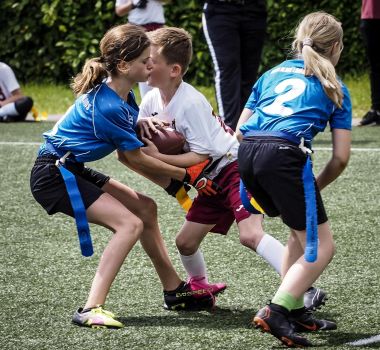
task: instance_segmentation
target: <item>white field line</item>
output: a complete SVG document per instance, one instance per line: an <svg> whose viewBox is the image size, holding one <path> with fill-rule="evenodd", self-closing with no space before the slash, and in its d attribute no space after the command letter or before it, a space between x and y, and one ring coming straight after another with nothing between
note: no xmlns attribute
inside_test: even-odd
<svg viewBox="0 0 380 350"><path fill-rule="evenodd" d="M346 345L357 346L362 346L375 343L380 342L380 334L367 338L360 339L355 341L346 343Z"/></svg>
<svg viewBox="0 0 380 350"><path fill-rule="evenodd" d="M14 142L0 141L0 145L20 146L30 146L39 145L43 142ZM359 148L353 147L355 148L351 148L351 151L356 152L380 152L380 148ZM332 151L332 147L314 147L313 150L320 151Z"/></svg>

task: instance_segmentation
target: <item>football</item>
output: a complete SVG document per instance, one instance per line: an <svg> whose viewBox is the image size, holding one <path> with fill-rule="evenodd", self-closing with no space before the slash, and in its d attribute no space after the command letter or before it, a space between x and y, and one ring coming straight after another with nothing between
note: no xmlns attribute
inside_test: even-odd
<svg viewBox="0 0 380 350"><path fill-rule="evenodd" d="M152 133L152 137L150 140L155 144L158 149L160 153L171 155L181 154L185 143L185 137L180 133L174 129L170 127L157 127L158 133Z"/></svg>

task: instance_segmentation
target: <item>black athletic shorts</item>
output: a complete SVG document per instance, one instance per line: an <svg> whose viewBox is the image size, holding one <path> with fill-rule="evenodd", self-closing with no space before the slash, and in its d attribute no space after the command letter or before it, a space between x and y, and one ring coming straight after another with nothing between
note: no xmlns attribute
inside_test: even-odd
<svg viewBox="0 0 380 350"><path fill-rule="evenodd" d="M38 157L31 171L30 184L32 194L38 203L46 210L49 215L59 212L75 217L73 211L63 178L58 168L55 164L57 157L53 156L44 156ZM81 194L84 205L86 209L100 197L105 192L100 189L109 181L110 177L102 174L94 170L84 166L84 164L70 161L66 161L65 166L68 170L74 174L77 182L78 188Z"/></svg>
<svg viewBox="0 0 380 350"><path fill-rule="evenodd" d="M238 155L239 173L247 189L269 217L281 215L283 222L292 229L299 230L306 230L306 208L302 175L307 156L299 149L298 145L284 139L267 136L245 137L239 148ZM319 190L314 179L315 189L317 202L318 224L322 224L328 220Z"/></svg>

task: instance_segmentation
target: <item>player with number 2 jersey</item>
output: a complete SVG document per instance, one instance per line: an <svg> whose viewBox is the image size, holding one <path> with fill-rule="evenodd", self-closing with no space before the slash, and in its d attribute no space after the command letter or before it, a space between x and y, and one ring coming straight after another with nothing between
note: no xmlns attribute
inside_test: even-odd
<svg viewBox="0 0 380 350"><path fill-rule="evenodd" d="M351 105L349 93L345 85L341 82L344 96L342 108L337 108L324 92L316 76L305 76L304 61L300 59L293 59L284 62L264 74L255 85L245 107L254 112L251 118L239 129L243 135L252 130L282 131L300 137L304 137L305 141L310 143L315 135L325 129L328 121L332 129L351 129Z"/></svg>
<svg viewBox="0 0 380 350"><path fill-rule="evenodd" d="M333 257L335 247L320 191L339 176L349 161L351 138L351 104L348 90L336 75L335 68L343 48L343 30L336 18L324 12L316 12L305 16L298 26L292 47L295 54L295 59L286 61L265 73L256 83L238 123L239 133L238 138L242 141L238 153L239 171L245 186L268 216L281 216L282 221L290 228L290 235L282 263L282 282L270 304L264 307L254 316L252 323L263 330L269 332L289 347L303 347L312 344L296 331L329 330L337 328L335 322L324 320L318 320L310 313L306 312L302 296L309 287L322 273ZM318 176L314 179L311 157L311 143L316 134L324 130L328 122L330 125L333 145L332 156Z"/></svg>

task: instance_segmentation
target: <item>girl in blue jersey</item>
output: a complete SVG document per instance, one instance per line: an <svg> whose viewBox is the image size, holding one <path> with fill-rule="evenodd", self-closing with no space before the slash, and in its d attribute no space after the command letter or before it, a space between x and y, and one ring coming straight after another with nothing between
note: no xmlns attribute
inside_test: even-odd
<svg viewBox="0 0 380 350"><path fill-rule="evenodd" d="M267 72L258 80L242 113L238 125L241 143L238 154L239 172L246 188L253 196L269 217L281 215L283 221L291 230L282 265L282 282L271 303L260 310L252 320L255 325L265 331L269 332L288 346L308 346L311 342L295 333L299 331L337 328L336 324L329 321L315 319L311 313L305 313L303 306L303 295L307 289L321 274L333 257L335 248L333 238L320 194L321 190L337 178L347 165L350 153L351 133L351 104L348 90L336 76L335 69L343 47L342 41L343 35L341 24L332 16L323 12L316 12L308 15L301 21L297 29L293 46L296 55L295 59L285 61ZM312 173L309 153L312 141L315 135L326 128L327 122L331 126L333 150L332 156L315 180Z"/></svg>
<svg viewBox="0 0 380 350"><path fill-rule="evenodd" d="M200 188L197 184L202 175L199 167L185 169L174 167L146 155L139 149L144 145L137 137L135 132L138 110L131 88L136 82L147 81L151 67L150 43L143 29L133 25L128 24L115 27L108 31L100 42L101 56L87 61L82 72L73 81L72 88L79 97L53 129L43 134L45 142L40 148L37 159L31 173L31 188L33 195L49 214L61 212L76 218L83 255L92 255L92 248L87 221L106 227L114 233L103 253L96 272L88 298L83 308L78 309L73 318L73 322L81 326L119 328L123 326L111 312L105 310L103 306L111 285L130 250L138 240L152 261L164 288L165 309L194 309L212 306L212 298L208 297L203 299L196 298L188 285L180 279L170 260L160 232L157 220L157 209L154 201L113 179L87 167L82 163L100 159L117 149L135 168L151 174L164 173L168 176ZM203 179L202 184L209 186L210 182Z"/></svg>

